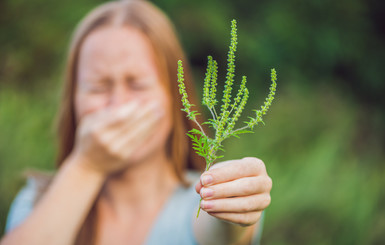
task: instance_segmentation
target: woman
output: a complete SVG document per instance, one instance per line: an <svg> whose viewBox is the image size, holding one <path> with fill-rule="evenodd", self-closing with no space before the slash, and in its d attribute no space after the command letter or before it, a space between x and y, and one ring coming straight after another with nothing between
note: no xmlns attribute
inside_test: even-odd
<svg viewBox="0 0 385 245"><path fill-rule="evenodd" d="M192 126L180 110L180 102L176 82L177 60L185 58L170 23L163 13L146 1L133 0L107 3L95 9L81 22L76 31L69 51L66 80L59 118L59 144L58 171L45 190L39 194L38 182L34 181L19 193L12 206L7 225L7 233L0 245L23 244L202 244L248 244L260 231L261 212L270 204L271 179L267 175L263 162L255 158L247 158L219 163L197 179L195 187L190 185L186 175L187 169L200 169L199 161L192 151L185 134ZM197 220L195 216L200 197L204 198L201 205L203 211ZM191 89L193 84L186 84Z"/></svg>

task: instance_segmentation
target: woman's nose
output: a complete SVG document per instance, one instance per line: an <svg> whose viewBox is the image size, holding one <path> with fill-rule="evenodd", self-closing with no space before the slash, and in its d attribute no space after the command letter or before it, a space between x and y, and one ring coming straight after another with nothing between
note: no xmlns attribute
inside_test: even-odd
<svg viewBox="0 0 385 245"><path fill-rule="evenodd" d="M126 103L132 99L132 96L128 88L127 88L123 86L115 86L110 95L110 99L109 104L110 106L117 107L122 105Z"/></svg>

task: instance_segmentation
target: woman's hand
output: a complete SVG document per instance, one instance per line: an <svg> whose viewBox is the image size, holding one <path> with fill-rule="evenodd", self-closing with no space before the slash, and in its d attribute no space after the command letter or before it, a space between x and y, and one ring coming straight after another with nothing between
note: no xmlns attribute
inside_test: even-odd
<svg viewBox="0 0 385 245"><path fill-rule="evenodd" d="M78 163L91 170L95 170L100 173L106 176L111 173L119 171L130 165L135 160L135 152L141 147L145 147L144 142L156 132L156 124L163 114L162 109L153 102L140 105L135 102L115 108L108 108L85 116L80 122L77 131L74 149L70 157L76 159Z"/></svg>
<svg viewBox="0 0 385 245"><path fill-rule="evenodd" d="M260 159L247 157L240 160L234 160L218 163L202 174L200 181L196 186L196 191L202 196L201 208L211 215L222 220L245 226L253 225L260 219L262 211L269 205L271 200L270 193L272 186L272 180L267 174L264 163Z"/></svg>

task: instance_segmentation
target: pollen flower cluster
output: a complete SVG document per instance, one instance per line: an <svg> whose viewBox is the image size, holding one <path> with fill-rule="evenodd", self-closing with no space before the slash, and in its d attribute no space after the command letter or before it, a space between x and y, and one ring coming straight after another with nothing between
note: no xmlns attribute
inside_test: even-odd
<svg viewBox="0 0 385 245"><path fill-rule="evenodd" d="M205 105L211 113L212 118L201 124L207 124L215 130L215 137L209 137L204 131L201 125L197 120L198 112L191 109L194 105L190 104L184 83L183 68L182 60L178 60L178 81L179 91L182 97L181 99L183 106L182 111L186 112L188 118L196 123L199 129L191 129L186 135L192 139L193 148L197 154L205 158L207 171L217 159L224 156L217 155L218 150L224 151L221 143L231 136L239 137L238 135L244 133L251 133L253 128L260 123L264 124L262 118L268 111L273 101L276 90L277 73L275 69L271 69L271 84L269 93L264 102L260 110L255 110L255 117L249 117L249 121L245 122L244 126L234 130L236 124L244 109L249 97L249 92L246 86L247 78L243 75L239 88L235 97L232 102L232 90L234 82L235 62L235 54L237 47L237 33L236 20L232 20L231 25L231 38L227 61L227 74L220 107L218 105L218 100L216 99L218 71L218 67L217 62L210 56L208 56L208 63L204 81L202 105ZM220 111L215 110L219 107Z"/></svg>

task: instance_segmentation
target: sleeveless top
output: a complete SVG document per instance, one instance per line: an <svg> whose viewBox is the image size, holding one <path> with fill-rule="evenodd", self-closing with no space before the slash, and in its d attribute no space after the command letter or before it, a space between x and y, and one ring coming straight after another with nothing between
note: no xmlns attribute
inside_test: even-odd
<svg viewBox="0 0 385 245"><path fill-rule="evenodd" d="M195 190L195 185L193 184L189 187L178 186L159 214L151 229L146 241L144 245L194 245L198 244L193 233L193 219L195 216L199 203L200 197ZM28 178L25 187L21 189L15 198L10 208L5 229L5 234L23 222L28 215L32 212L38 190L38 185L36 180L32 178ZM254 231L254 235L252 244L257 245L259 244L262 231L263 215L262 216L258 230ZM189 179L195 179L195 183L196 183L199 179L199 174L193 173L188 173Z"/></svg>

